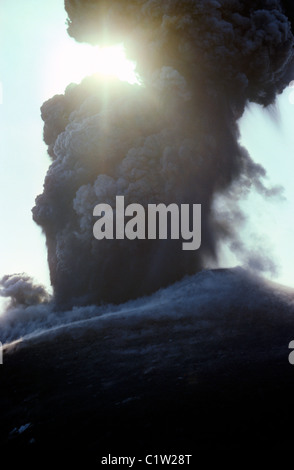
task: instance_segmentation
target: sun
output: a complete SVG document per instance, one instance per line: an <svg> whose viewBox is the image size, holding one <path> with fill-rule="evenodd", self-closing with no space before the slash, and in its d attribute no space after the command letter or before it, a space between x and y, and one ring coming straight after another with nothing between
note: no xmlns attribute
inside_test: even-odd
<svg viewBox="0 0 294 470"><path fill-rule="evenodd" d="M126 56L126 52L123 44L106 47L93 46L86 44L79 44L69 38L61 43L54 50L46 74L44 95L46 95L46 99L57 93L63 93L66 87L71 83L80 83L83 78L94 74L98 74L107 78L117 78L122 81L125 81L131 84L139 84L140 81L136 72L136 66L135 62L128 60Z"/></svg>
<svg viewBox="0 0 294 470"><path fill-rule="evenodd" d="M77 51L75 51L74 62L78 59L80 72L86 72L88 75L97 73L109 77L116 77L121 80L131 83L136 83L138 79L135 72L135 63L127 59L124 47L120 44L115 46L107 47L102 48L84 45L80 48L78 57L76 55ZM72 72L76 72L74 65Z"/></svg>

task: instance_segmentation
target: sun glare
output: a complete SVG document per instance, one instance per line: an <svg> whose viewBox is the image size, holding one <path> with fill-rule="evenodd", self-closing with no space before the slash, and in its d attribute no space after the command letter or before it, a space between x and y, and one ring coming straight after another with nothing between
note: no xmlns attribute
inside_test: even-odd
<svg viewBox="0 0 294 470"><path fill-rule="evenodd" d="M132 84L139 83L138 75L135 70L136 64L126 58L125 48L122 44L114 46L101 48L98 46L93 46L85 44L79 44L72 40L68 39L54 51L49 70L47 70L46 77L45 93L47 98L57 93L63 93L66 86L72 83L80 83L83 78L94 74L98 74L105 77L114 78L114 77Z"/></svg>

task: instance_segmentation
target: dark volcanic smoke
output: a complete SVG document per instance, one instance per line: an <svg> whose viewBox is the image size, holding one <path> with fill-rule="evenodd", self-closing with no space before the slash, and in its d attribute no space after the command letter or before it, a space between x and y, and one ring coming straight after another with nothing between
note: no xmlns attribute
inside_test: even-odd
<svg viewBox="0 0 294 470"><path fill-rule="evenodd" d="M106 83L91 76L78 85L70 85L63 95L57 95L43 104L44 136L52 162L45 180L43 193L37 197L33 213L34 220L41 226L46 236L50 274L56 302L63 306L105 302L120 302L152 292L202 268L206 260L216 258L218 241L225 237L235 237L234 223L222 219L212 208L217 194L227 194L236 199L253 187L267 195L272 193L261 184L265 170L254 163L238 142L239 135L237 122L249 100L266 106L271 104L293 78L293 35L287 14L292 15L291 3L274 0L253 1L231 0L108 1L91 0L65 0L65 6L69 19L68 33L77 40L97 44L124 41L129 56L136 61L144 86L133 86L123 83ZM182 251L181 241L171 240L96 240L93 236L93 207L99 203L108 203L114 207L116 195L124 195L126 204L139 203L145 206L150 203L202 203L202 246L197 252Z"/></svg>

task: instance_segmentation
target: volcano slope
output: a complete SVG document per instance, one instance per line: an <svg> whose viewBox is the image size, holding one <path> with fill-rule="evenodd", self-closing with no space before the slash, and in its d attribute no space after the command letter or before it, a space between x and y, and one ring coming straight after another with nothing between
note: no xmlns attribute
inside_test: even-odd
<svg viewBox="0 0 294 470"><path fill-rule="evenodd" d="M14 322L14 341L5 343L1 371L1 448L10 450L23 448L56 449L90 449L102 454L121 451L134 453L147 452L194 453L201 449L242 448L285 448L290 447L290 427L294 418L291 404L294 388L294 370L289 361L289 342L294 338L294 294L293 290L256 278L239 268L227 270L202 271L148 297L103 310L93 310L89 318L80 318L73 312L67 312L63 322L56 323L53 316L52 325L42 326L42 321L33 333L29 328L29 321L22 318ZM22 336L17 338L17 331L22 331Z"/></svg>

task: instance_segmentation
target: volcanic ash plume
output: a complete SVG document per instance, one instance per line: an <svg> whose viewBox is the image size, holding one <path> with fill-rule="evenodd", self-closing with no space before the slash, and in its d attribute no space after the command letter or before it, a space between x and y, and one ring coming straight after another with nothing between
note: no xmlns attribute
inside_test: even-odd
<svg viewBox="0 0 294 470"><path fill-rule="evenodd" d="M45 304L50 301L50 297L46 290L43 286L34 284L32 280L27 274L21 273L22 274L6 275L2 278L0 282L0 295L10 298L10 308L15 308L21 306L25 307L31 305L36 305Z"/></svg>
<svg viewBox="0 0 294 470"><path fill-rule="evenodd" d="M123 1L65 0L69 20L68 33L77 40L97 44L124 41L128 55L137 62L143 86L103 81L95 76L84 79L80 85L69 85L64 94L55 96L43 104L44 136L52 162L45 180L43 193L37 197L32 216L46 234L50 272L56 302L63 306L106 302L119 302L147 294L203 267L207 259L216 259L218 241L225 237L235 237L237 230L233 225L239 217L230 217L231 223L213 209L213 202L218 194L229 194L232 202L248 192L252 186L266 195L271 193L263 184L264 169L254 163L238 142L239 135L237 123L248 101L270 106L293 77L293 35L287 13L291 8L277 0L248 1L218 0ZM185 203L202 205L202 244L198 251L182 251L182 240L96 240L93 235L93 207L101 202L114 206L117 195L125 196L125 204Z"/></svg>

